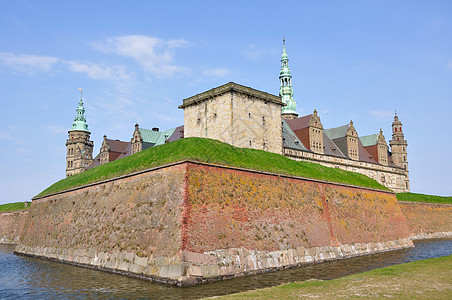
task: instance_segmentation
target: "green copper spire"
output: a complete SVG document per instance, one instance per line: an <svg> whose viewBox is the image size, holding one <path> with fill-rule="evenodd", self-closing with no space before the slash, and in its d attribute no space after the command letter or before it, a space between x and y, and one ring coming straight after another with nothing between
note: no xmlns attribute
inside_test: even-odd
<svg viewBox="0 0 452 300"><path fill-rule="evenodd" d="M289 59L285 47L285 40L283 37L283 52L281 58L281 69L279 78L280 80L280 90L279 95L282 99L282 102L287 105L282 107L282 114L286 114L297 115L295 111L296 109L296 103L293 99L293 95L294 93L292 87L290 70L288 64Z"/></svg>
<svg viewBox="0 0 452 300"><path fill-rule="evenodd" d="M84 131L89 132L88 128L88 124L86 123L86 119L84 114L85 110L83 106L82 95L82 90L81 93L81 97L76 110L76 115L74 119L74 121L72 125L71 131Z"/></svg>

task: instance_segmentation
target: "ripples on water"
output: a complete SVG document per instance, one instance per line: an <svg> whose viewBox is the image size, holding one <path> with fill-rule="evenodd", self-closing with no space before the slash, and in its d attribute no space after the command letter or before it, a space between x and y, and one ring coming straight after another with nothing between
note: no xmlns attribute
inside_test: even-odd
<svg viewBox="0 0 452 300"><path fill-rule="evenodd" d="M217 282L191 287L180 288L158 284L114 274L32 258L13 255L14 246L0 245L0 299L151 299L192 299L227 294L277 285L298 280L306 280L314 278L326 280L390 265L448 255L452 255L452 239L437 239L433 240L414 241L416 248L406 249L330 262L287 270Z"/></svg>

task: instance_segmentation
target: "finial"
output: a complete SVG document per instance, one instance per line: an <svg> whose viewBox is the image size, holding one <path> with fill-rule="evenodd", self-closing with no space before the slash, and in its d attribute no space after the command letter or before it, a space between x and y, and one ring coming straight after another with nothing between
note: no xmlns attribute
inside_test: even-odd
<svg viewBox="0 0 452 300"><path fill-rule="evenodd" d="M285 46L285 37L283 33L283 46Z"/></svg>
<svg viewBox="0 0 452 300"><path fill-rule="evenodd" d="M380 129L380 135L383 134L381 127Z"/></svg>
<svg viewBox="0 0 452 300"><path fill-rule="evenodd" d="M397 116L397 112L395 108L395 116Z"/></svg>
<svg viewBox="0 0 452 300"><path fill-rule="evenodd" d="M77 88L80 90L81 96L80 100L82 100L82 92L83 94L82 88Z"/></svg>

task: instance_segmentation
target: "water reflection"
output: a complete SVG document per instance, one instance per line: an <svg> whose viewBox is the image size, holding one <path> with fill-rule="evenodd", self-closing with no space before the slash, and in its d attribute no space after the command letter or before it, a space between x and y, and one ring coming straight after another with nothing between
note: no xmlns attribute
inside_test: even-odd
<svg viewBox="0 0 452 300"><path fill-rule="evenodd" d="M149 299L191 299L232 293L277 285L298 280L306 280L314 278L325 280L395 264L452 254L452 239L415 241L415 248L401 250L331 262L264 274L191 287L179 288L152 283L146 281L108 273L37 259L13 255L14 246L0 245L0 299L7 299Z"/></svg>

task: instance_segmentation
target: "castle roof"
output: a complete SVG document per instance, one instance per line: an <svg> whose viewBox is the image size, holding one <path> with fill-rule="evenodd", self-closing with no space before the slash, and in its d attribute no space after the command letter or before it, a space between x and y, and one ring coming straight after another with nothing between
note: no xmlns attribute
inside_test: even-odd
<svg viewBox="0 0 452 300"><path fill-rule="evenodd" d="M378 163L372 156L364 147L360 139L358 139L358 147L359 161L371 163Z"/></svg>
<svg viewBox="0 0 452 300"><path fill-rule="evenodd" d="M152 130L145 129L139 128L139 131L143 139L143 143L146 143L151 144L150 147L164 144L167 139L173 134L176 128L169 129L164 131Z"/></svg>
<svg viewBox="0 0 452 300"><path fill-rule="evenodd" d="M325 155L329 155L344 158L348 157L347 156L343 154L343 153L339 147L325 134L323 134L323 138L324 152Z"/></svg>
<svg viewBox="0 0 452 300"><path fill-rule="evenodd" d="M288 120L282 119L282 126L283 146L284 148L288 148L298 150L305 151L309 151L299 139L292 129L290 125L289 127Z"/></svg>
<svg viewBox="0 0 452 300"><path fill-rule="evenodd" d="M304 116L289 120L286 120L289 126L290 124L291 129L295 131L300 129L307 128L312 117L312 114Z"/></svg>
<svg viewBox="0 0 452 300"><path fill-rule="evenodd" d="M173 133L171 135L166 141L167 142L172 142L180 139L184 137L184 125L182 125L175 128Z"/></svg>
<svg viewBox="0 0 452 300"><path fill-rule="evenodd" d="M349 125L344 125L342 126L328 129L324 129L324 133L332 140L333 140L347 136L346 135L347 130L349 127Z"/></svg>
<svg viewBox="0 0 452 300"><path fill-rule="evenodd" d="M371 134L373 135L369 135L360 137L359 138L365 148L366 147L376 145L377 145L378 139L378 134Z"/></svg>
<svg viewBox="0 0 452 300"><path fill-rule="evenodd" d="M184 108L193 104L199 103L223 94L229 92L233 91L241 93L255 97L263 100L264 101L272 102L283 106L285 105L282 101L280 97L264 92L232 82L223 85L212 89L202 93L196 95L189 98L183 99L183 104L177 108Z"/></svg>

